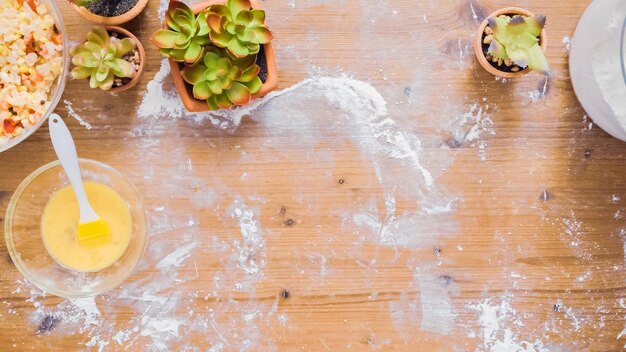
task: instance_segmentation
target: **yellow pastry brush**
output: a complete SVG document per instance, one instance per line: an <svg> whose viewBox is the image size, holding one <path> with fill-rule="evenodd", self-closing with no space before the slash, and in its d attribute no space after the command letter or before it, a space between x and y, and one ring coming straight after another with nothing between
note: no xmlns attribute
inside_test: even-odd
<svg viewBox="0 0 626 352"><path fill-rule="evenodd" d="M59 115L51 114L49 121L49 126L50 134L53 146L59 160L71 184L77 199L80 211L80 218L78 226L78 241L82 246L94 248L104 245L111 242L111 236L110 229L107 223L101 219L93 209L86 195L80 172L79 164L75 145L69 130Z"/></svg>

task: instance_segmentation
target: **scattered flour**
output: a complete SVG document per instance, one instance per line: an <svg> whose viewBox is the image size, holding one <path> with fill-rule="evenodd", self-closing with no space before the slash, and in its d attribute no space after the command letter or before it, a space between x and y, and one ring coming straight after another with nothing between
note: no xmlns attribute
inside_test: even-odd
<svg viewBox="0 0 626 352"><path fill-rule="evenodd" d="M570 49L571 42L571 38L568 36L564 36L562 39L562 43L564 47L563 49L564 51L569 53Z"/></svg>
<svg viewBox="0 0 626 352"><path fill-rule="evenodd" d="M84 126L85 128L89 130L93 128L93 126L86 120L74 110L72 102L68 100L64 100L64 103L68 114L78 121L80 125Z"/></svg>
<svg viewBox="0 0 626 352"><path fill-rule="evenodd" d="M192 255L192 250L198 246L197 242L193 242L188 244L181 246L161 260L156 264L156 268L163 271L173 268L179 268L185 260Z"/></svg>
<svg viewBox="0 0 626 352"><path fill-rule="evenodd" d="M470 146L477 141L479 141L485 135L495 135L495 131L493 127L493 121L487 112L490 109L488 104L483 107L476 103L470 105L466 112L460 115L458 119L455 121L454 126L458 126L455 134L461 144L469 144Z"/></svg>
<svg viewBox="0 0 626 352"><path fill-rule="evenodd" d="M147 90L143 97L142 101L138 108L137 114L141 117L155 117L166 116L174 118L183 115L186 111L178 94L174 89L172 81L170 89L163 87L166 80L171 81L170 72L170 67L167 59L162 59L159 70L151 81L147 84Z"/></svg>
<svg viewBox="0 0 626 352"><path fill-rule="evenodd" d="M265 267L267 263L267 256L265 246L265 241L259 225L255 211L249 208L240 200L236 200L229 210L229 214L231 218L237 220L241 235L241 241L235 241L234 246L237 250L237 262L239 267L247 275L246 282L247 286L256 283L262 276L262 271ZM252 278L252 282L247 280Z"/></svg>
<svg viewBox="0 0 626 352"><path fill-rule="evenodd" d="M510 302L510 298L504 297L499 304L495 303L496 299L489 298L479 303L469 304L465 308L479 313L478 322L481 328L481 335L483 347L480 351L501 352L549 352L542 342L538 340L531 342L519 339L512 329L516 326L523 326L524 324L518 316L516 310L511 307ZM475 336L474 332L470 331L467 336Z"/></svg>
<svg viewBox="0 0 626 352"><path fill-rule="evenodd" d="M454 322L458 315L455 311L451 301L449 289L436 277L432 275L428 275L422 272L417 272L417 277L419 284L422 313L421 330L428 331L444 335L448 335L453 330Z"/></svg>

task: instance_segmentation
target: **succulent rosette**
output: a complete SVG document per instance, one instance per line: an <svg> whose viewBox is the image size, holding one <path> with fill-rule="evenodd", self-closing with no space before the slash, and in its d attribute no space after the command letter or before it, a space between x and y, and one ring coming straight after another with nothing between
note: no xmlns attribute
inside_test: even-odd
<svg viewBox="0 0 626 352"><path fill-rule="evenodd" d="M136 72L135 67L129 62L122 58L135 49L136 45L132 39L128 38L119 39L110 37L107 31L102 27L95 27L88 33L86 42L71 49L70 54L72 58L72 62L76 67L72 69L71 74L72 78L77 79L82 79L89 78L89 83L91 88L99 87L104 90L110 89L113 85L115 77L124 78L132 78Z"/></svg>
<svg viewBox="0 0 626 352"><path fill-rule="evenodd" d="M545 24L546 20L545 16L523 16L519 15L511 16L502 15L497 17L488 19L488 24L492 31L493 41L492 39L487 53L494 57L503 60L510 59L513 63L522 68L528 67L532 70L542 73L547 73L549 69L547 61L543 52L539 44L539 37Z"/></svg>
<svg viewBox="0 0 626 352"><path fill-rule="evenodd" d="M209 28L206 20L206 16L203 12L196 17L190 7L181 1L172 0L169 4L168 10L166 16L167 29L160 29L152 36L151 40L155 46L159 48L162 55L177 61L192 65L201 60L204 52L203 48L211 43L209 36Z"/></svg>
<svg viewBox="0 0 626 352"><path fill-rule="evenodd" d="M236 58L240 58L258 53L260 49L260 45L269 43L273 37L271 32L265 23L265 11L261 10L251 9L251 5L249 0L228 0L226 6L222 5L213 5L206 9L206 18L210 31L209 36L211 41L215 46L226 49L231 56Z"/></svg>
<svg viewBox="0 0 626 352"><path fill-rule="evenodd" d="M250 56L240 59L232 59L225 55L222 50L212 47L207 50L201 62L194 66L186 67L182 70L182 76L185 81L193 86L193 96L197 99L206 100L210 108L214 110L222 108L228 108L234 105L245 105L251 100L253 94L257 93L262 88L262 83L258 75L260 68L255 62L256 56Z"/></svg>

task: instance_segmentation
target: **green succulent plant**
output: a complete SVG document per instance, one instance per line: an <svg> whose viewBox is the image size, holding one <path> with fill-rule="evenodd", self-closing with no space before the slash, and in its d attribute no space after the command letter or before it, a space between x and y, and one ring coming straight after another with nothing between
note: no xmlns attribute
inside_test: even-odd
<svg viewBox="0 0 626 352"><path fill-rule="evenodd" d="M152 36L151 40L160 50L161 54L174 60L180 62L184 62L189 65L197 63L202 57L204 51L204 47L210 44L209 31L205 13L201 13L196 17L190 7L181 1L171 0L166 15L166 21L168 29L160 29Z"/></svg>
<svg viewBox="0 0 626 352"><path fill-rule="evenodd" d="M82 79L89 78L89 83L91 88L99 87L103 90L109 90L113 85L115 77L124 78L132 78L136 71L134 65L123 59L124 56L134 50L136 45L132 39L128 38L124 38L120 40L111 40L107 31L102 27L95 27L88 33L86 42L71 49L70 54L72 58L72 62L76 67L72 69L71 74L72 78L77 79Z"/></svg>
<svg viewBox="0 0 626 352"><path fill-rule="evenodd" d="M258 75L260 67L255 64L256 56L252 55L241 59L232 59L221 50L214 47L209 47L204 55L203 60L196 65L185 67L182 71L182 76L185 81L193 86L193 96L197 99L206 100L209 106L213 110L230 107L234 105L243 105L249 102L252 96L260 90L263 84Z"/></svg>
<svg viewBox="0 0 626 352"><path fill-rule="evenodd" d="M542 73L548 73L549 67L546 58L539 44L539 38L546 21L546 16L526 16L516 15L511 17L504 15L494 18L488 18L488 24L493 32L493 39L490 44L488 51L493 57L504 60L509 59L515 64L523 69L527 67L533 70Z"/></svg>
<svg viewBox="0 0 626 352"><path fill-rule="evenodd" d="M271 41L273 37L271 32L265 24L265 12L262 10L253 10L249 0L227 0L226 6L222 5L213 5L206 9L206 17L210 31L209 35L212 43L216 46L221 48L225 48L230 55L235 58L240 58L258 53L260 49L260 44L266 44Z"/></svg>

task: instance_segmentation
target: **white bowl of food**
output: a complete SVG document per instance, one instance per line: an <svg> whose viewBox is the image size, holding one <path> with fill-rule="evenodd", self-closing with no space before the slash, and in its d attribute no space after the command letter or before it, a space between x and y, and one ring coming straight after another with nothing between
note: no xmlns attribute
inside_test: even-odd
<svg viewBox="0 0 626 352"><path fill-rule="evenodd" d="M23 141L42 125L53 111L61 98L65 85L69 65L67 35L59 9L54 0L6 0L0 8L0 67L0 152L7 150Z"/></svg>

